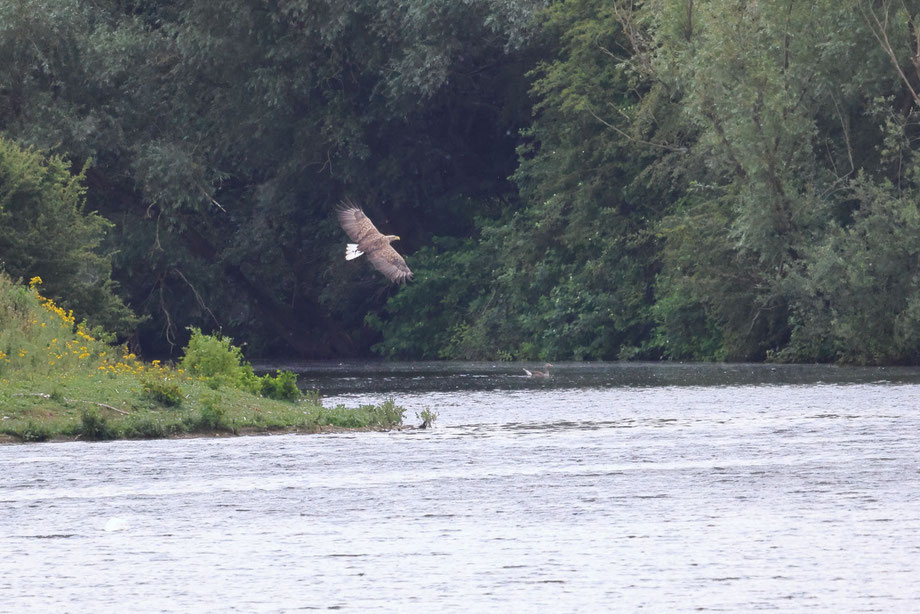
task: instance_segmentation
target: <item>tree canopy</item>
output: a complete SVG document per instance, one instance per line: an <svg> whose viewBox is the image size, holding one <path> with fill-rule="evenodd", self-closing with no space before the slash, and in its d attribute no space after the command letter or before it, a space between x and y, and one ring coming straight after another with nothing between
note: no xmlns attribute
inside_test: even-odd
<svg viewBox="0 0 920 614"><path fill-rule="evenodd" d="M0 138L0 269L23 280L39 277L49 298L58 299L62 297L92 325L101 326L125 334L139 323L115 293L115 285L111 278L111 258L99 250L110 223L96 213L85 211L83 178L84 171L73 174L68 163L55 155L49 158Z"/></svg>
<svg viewBox="0 0 920 614"><path fill-rule="evenodd" d="M28 237L48 223L74 251L60 252L59 299L87 315L118 319L146 353L166 353L185 344L188 327L222 331L249 345L248 353L322 358L377 354L401 358L795 360L870 363L918 363L920 311L917 121L920 116L920 5L900 1L522 0L397 0L167 3L105 0L0 0L0 133L10 154L54 170L56 190L76 194L66 216L38 217L39 208L54 209L57 196L40 196L34 205L0 208L0 259L13 275L27 278L55 261ZM384 234L397 234L416 280L398 290L366 268L348 266L333 207L345 197L360 204ZM142 318L133 321L118 306L122 300ZM105 288L92 300L86 288Z"/></svg>

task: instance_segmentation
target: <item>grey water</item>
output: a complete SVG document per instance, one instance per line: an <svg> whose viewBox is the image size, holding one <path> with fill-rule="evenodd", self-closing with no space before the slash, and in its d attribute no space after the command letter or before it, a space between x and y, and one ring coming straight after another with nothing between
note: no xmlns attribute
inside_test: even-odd
<svg viewBox="0 0 920 614"><path fill-rule="evenodd" d="M741 365L560 364L550 380L527 379L519 365L496 363L317 363L274 365L299 370L303 387L319 389L326 405L355 405L391 397L407 409L406 423L417 423L424 408L438 413L434 429L387 432L0 446L0 612L293 612L331 609L358 612L683 612L696 611L917 612L920 604L920 370Z"/></svg>

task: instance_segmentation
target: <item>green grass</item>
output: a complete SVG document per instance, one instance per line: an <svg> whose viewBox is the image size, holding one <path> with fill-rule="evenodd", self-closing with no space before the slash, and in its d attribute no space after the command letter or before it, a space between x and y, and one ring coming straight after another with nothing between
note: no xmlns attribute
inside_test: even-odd
<svg viewBox="0 0 920 614"><path fill-rule="evenodd" d="M315 432L330 428L385 429L401 426L404 410L391 401L354 408L323 408L317 393L303 394L296 386L296 376L289 372L258 378L229 340L193 331L193 340L178 368L140 360L125 349L109 345L101 331L90 331L75 322L73 316L39 294L37 277L26 289L0 273L0 354L0 434L26 443L59 439L103 440L131 438L154 438L227 433L233 434L278 431Z"/></svg>
<svg viewBox="0 0 920 614"><path fill-rule="evenodd" d="M0 433L28 442L62 439L96 440L171 437L196 434L207 435L220 433L239 434L280 431L317 432L333 427L356 429L388 429L401 426L404 410L388 400L378 405L323 408L315 394L293 403L260 397L234 388L213 390L207 382L189 380L179 385L183 401L178 405L160 403L145 391L144 377L128 374L89 378L79 373L59 378L44 376L13 384L0 385Z"/></svg>

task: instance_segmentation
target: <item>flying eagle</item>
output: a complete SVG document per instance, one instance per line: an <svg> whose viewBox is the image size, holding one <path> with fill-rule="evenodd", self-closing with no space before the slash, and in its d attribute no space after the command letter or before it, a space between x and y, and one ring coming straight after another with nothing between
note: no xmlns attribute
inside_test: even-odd
<svg viewBox="0 0 920 614"><path fill-rule="evenodd" d="M372 265L386 277L396 283L404 283L411 279L413 274L406 264L405 260L397 253L390 243L401 238L395 235L382 235L360 208L352 202L345 200L337 208L337 214L340 224L350 239L356 242L347 244L345 260L351 260L366 254Z"/></svg>

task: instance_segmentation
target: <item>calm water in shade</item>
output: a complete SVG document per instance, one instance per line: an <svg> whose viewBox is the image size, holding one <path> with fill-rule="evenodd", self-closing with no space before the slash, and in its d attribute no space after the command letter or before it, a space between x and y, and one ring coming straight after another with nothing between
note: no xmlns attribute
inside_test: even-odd
<svg viewBox="0 0 920 614"><path fill-rule="evenodd" d="M407 424L425 407L439 412L434 430L99 443L64 443L0 446L0 612L290 612L332 609L359 612L468 612L719 611L920 612L920 370L730 365L559 364L551 381L525 379L519 365L475 363L427 364L333 364L279 365L303 371L302 384L322 390L325 404L376 402L389 395L407 408Z"/></svg>

